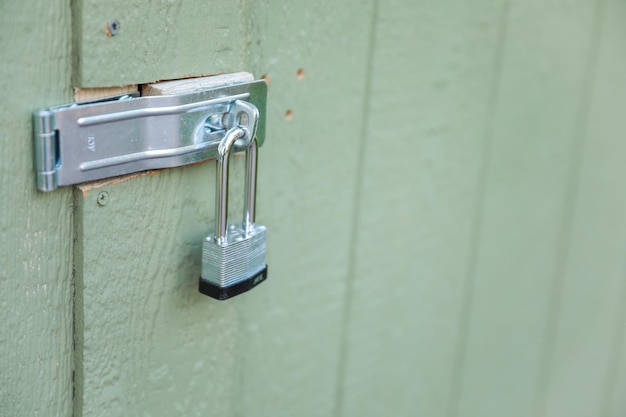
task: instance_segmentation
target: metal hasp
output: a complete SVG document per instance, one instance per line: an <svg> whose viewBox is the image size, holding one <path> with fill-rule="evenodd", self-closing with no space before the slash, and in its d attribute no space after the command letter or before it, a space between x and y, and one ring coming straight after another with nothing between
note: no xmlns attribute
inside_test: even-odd
<svg viewBox="0 0 626 417"><path fill-rule="evenodd" d="M256 126L256 143L261 147L265 137L265 121L267 86L263 79L198 90L190 93L160 96L138 97L138 93L92 102L76 103L34 111L34 145L37 188L43 191L52 191L58 187L117 176L145 170L182 166L216 157L218 146L228 130L235 112L241 112L236 102L248 102L258 109L258 118ZM233 152L244 151L246 146L238 141L233 144Z"/></svg>

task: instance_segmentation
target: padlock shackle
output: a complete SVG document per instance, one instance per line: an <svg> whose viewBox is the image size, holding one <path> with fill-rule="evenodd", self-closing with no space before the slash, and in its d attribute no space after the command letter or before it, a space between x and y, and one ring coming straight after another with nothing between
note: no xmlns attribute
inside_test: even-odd
<svg viewBox="0 0 626 417"><path fill-rule="evenodd" d="M254 136L246 149L246 173L245 180L244 207L243 228L247 236L255 222L256 192L257 159L257 150L258 148L256 138Z"/></svg>
<svg viewBox="0 0 626 417"><path fill-rule="evenodd" d="M245 139L246 159L245 189L244 198L244 209L242 227L247 236L254 224L255 218L256 188L257 162L257 150L256 129L258 117L258 109L249 103L238 100L233 107L238 112L245 112L248 116L247 125L243 126L239 125L229 129L220 143L217 150L216 179L216 214L215 237L218 244L225 244L227 240L228 185L229 158L233 147L240 139Z"/></svg>
<svg viewBox="0 0 626 417"><path fill-rule="evenodd" d="M246 132L242 127L234 127L226 132L224 137L218 146L216 160L217 158L216 181L216 219L215 234L218 244L223 243L226 238L228 201L228 182L229 158L231 150L237 140L245 136Z"/></svg>

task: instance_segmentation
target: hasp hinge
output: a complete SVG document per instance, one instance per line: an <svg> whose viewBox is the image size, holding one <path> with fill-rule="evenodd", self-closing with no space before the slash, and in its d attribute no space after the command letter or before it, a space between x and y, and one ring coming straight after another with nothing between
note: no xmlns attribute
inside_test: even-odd
<svg viewBox="0 0 626 417"><path fill-rule="evenodd" d="M54 112L47 110L39 110L33 114L35 163L37 188L45 191L54 190L57 186L57 167L59 158L57 133L54 127Z"/></svg>

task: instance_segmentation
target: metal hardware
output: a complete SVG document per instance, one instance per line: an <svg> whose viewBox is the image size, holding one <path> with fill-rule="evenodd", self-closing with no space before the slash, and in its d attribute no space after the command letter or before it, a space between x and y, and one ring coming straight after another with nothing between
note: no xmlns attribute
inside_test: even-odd
<svg viewBox="0 0 626 417"><path fill-rule="evenodd" d="M256 144L263 145L265 133L265 113L267 86L263 80L258 80L199 90L190 93L161 96L137 97L138 93L83 103L76 103L39 110L34 113L34 144L37 187L43 191L51 191L58 187L122 175L145 170L183 166L215 157L218 146L238 115L242 118L251 118L244 103L251 103L257 110ZM249 142L239 140L233 144L233 152L245 150Z"/></svg>
<svg viewBox="0 0 626 417"><path fill-rule="evenodd" d="M266 245L266 226L255 224L256 174L257 162L257 144L255 131L257 130L258 111L254 106L238 100L233 107L237 111L232 111L227 123L230 127L218 147L216 181L216 214L215 233L204 239L203 246L202 272L199 283L199 291L216 299L224 300L235 296L251 289L267 278L267 267L265 263ZM236 142L246 146L246 182L244 198L244 211L241 225L227 225L228 197L228 177L229 157Z"/></svg>
<svg viewBox="0 0 626 417"><path fill-rule="evenodd" d="M107 22L105 30L105 34L108 36L114 36L118 34L120 29L120 24L118 20L117 19L113 19L113 20Z"/></svg>

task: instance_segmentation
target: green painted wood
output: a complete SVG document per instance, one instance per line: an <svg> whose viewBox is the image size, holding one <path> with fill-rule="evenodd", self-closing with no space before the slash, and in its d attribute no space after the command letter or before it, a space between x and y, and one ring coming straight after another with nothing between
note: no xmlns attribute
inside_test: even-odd
<svg viewBox="0 0 626 417"><path fill-rule="evenodd" d="M76 51L75 60L77 84L82 87L100 87L144 83L161 80L245 70L245 58L253 46L249 36L251 24L250 8L254 1L170 1L116 0L112 1L80 0L74 3L74 20ZM106 36L107 23L114 19L118 20L120 27L117 36Z"/></svg>
<svg viewBox="0 0 626 417"><path fill-rule="evenodd" d="M135 415L233 415L236 376L234 372L236 345L239 328L237 304L212 302L197 292L202 240L208 231L209 214L214 204L209 192L214 179L210 165L205 165L171 170L92 190L84 198L82 192L76 192L81 222L76 248L82 259L82 282L77 282L77 293L81 295L83 338L77 347L82 353L82 368L78 377L82 416ZM109 203L105 206L98 205L98 194L107 192Z"/></svg>
<svg viewBox="0 0 626 417"><path fill-rule="evenodd" d="M0 310L0 416L50 416L69 417L72 413L72 311L71 307L72 259L72 198L69 189L50 194L37 192L34 179L31 121L31 113L35 108L66 102L71 98L70 19L69 1L56 0L43 2L0 2L0 24L3 28L0 38L0 89L3 95L0 119Z"/></svg>
<svg viewBox="0 0 626 417"><path fill-rule="evenodd" d="M236 416L330 416L335 410L343 327L342 318L349 268L360 152L363 136L360 128L364 123L363 106L366 99L367 69L373 2L359 0L335 1L329 0L288 2L273 0L265 4L258 4L252 13L256 27L255 41L262 47L260 51L251 50L251 67L256 74L267 74L270 79L266 144L260 151L259 186L259 219L268 225L269 281L242 301L242 333L238 352L240 394ZM298 79L298 69L303 69L303 75ZM285 116L292 110L292 121Z"/></svg>
<svg viewBox="0 0 626 417"><path fill-rule="evenodd" d="M492 143L487 152L484 194L477 220L474 260L468 273L472 284L465 296L463 338L458 348L461 359L458 364L458 397L455 401L454 415L471 416L499 415L526 416L534 414L541 394L545 366L551 366L544 361L549 334L555 284L563 259L563 245L567 244L567 231L571 210L572 178L575 174L580 151L580 119L586 116L586 92L593 27L593 3L576 1L554 2L533 1L529 2L510 2L504 17L503 48L492 125Z"/></svg>
<svg viewBox="0 0 626 417"><path fill-rule="evenodd" d="M151 415L254 416L486 416L622 416L626 411L622 397L626 384L626 287L624 279L623 163L624 31L625 7L619 0L531 2L489 0L451 7L435 1L309 2L99 2L87 0L72 3L55 1L33 7L9 2L0 6L2 22L0 80L8 104L0 117L0 229L4 256L0 274L0 376L0 415L71 416ZM214 162L163 171L126 180L44 194L34 191L29 113L35 108L70 101L71 77L78 86L111 86L239 69L267 75L270 81L267 142L260 151L258 217L268 225L270 280L247 294L222 304L197 293L201 242L213 221ZM242 200L243 158L234 158L231 213L236 215ZM121 20L120 35L106 38L103 24L112 17ZM97 204L100 192L108 192L108 205ZM72 75L71 40L76 48Z"/></svg>
<svg viewBox="0 0 626 417"><path fill-rule="evenodd" d="M480 192L481 166L484 162L495 77L501 2L483 2L479 5L457 5L453 14L449 5L434 1L417 2L387 1L379 4L372 56L365 145L360 168L361 182L354 229L350 294L346 306L346 336L342 382L342 402L336 415L341 416L444 416L450 408L455 379L454 366L461 311L472 247L473 224Z"/></svg>
<svg viewBox="0 0 626 417"><path fill-rule="evenodd" d="M572 214L567 246L567 258L556 304L559 308L553 331L554 336L543 410L543 416L617 416L625 413L623 376L619 374L626 298L625 266L626 240L626 223L623 216L626 211L626 198L621 191L626 185L624 162L626 158L626 147L623 136L626 125L623 115L626 93L626 56L622 53L625 30L622 23L626 15L626 3L615 1L604 1L597 4L595 36L597 40L589 56L593 71L587 82L586 113L579 121L579 133L584 141L577 147L582 154L580 168L574 175L577 187L571 202Z"/></svg>
<svg viewBox="0 0 626 417"><path fill-rule="evenodd" d="M214 163L171 170L92 190L84 197L77 192L77 258L80 262L77 296L80 326L77 347L83 359L77 380L78 412L85 416L132 415L184 415L327 416L333 413L338 382L342 326L342 314L348 270L358 160L361 135L354 127L363 124L367 60L372 6L355 0L336 6L334 2L284 4L280 0L255 5L253 26L258 49L243 50L250 55L246 69L270 77L266 143L259 151L258 220L268 226L269 281L249 293L222 303L197 294L201 242L213 225ZM144 74L154 70L150 63L127 62L128 70L141 75L129 80L123 71L110 80L111 74L90 73L89 84L115 84L143 81ZM231 186L233 214L242 203L242 158L236 159ZM212 64L198 58L196 44L190 44L176 51L181 60L193 60L205 73L213 70ZM229 72L240 69L239 58L224 56ZM105 206L97 205L97 193L107 190L111 202ZM83 21L91 21L90 10L83 8ZM100 66L108 61L105 54L96 57Z"/></svg>

